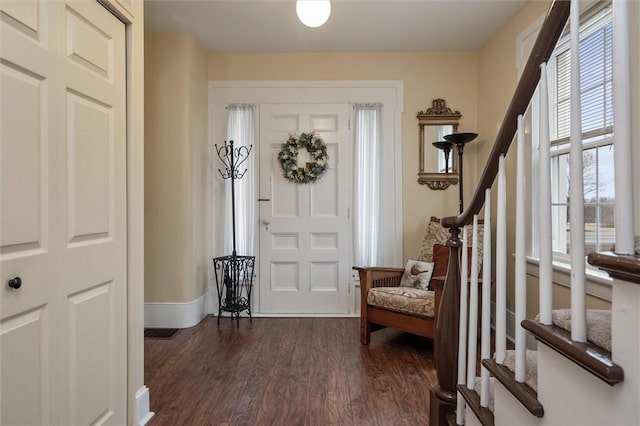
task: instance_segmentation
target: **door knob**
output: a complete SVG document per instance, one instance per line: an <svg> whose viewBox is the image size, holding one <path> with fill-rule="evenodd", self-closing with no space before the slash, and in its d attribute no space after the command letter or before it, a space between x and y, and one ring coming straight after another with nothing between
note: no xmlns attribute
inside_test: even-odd
<svg viewBox="0 0 640 426"><path fill-rule="evenodd" d="M263 225L268 226L270 225L270 221L266 220L264 220L262 221Z"/></svg>
<svg viewBox="0 0 640 426"><path fill-rule="evenodd" d="M16 276L8 281L8 286L11 288L16 290L20 288L22 284L22 281L20 277L18 276Z"/></svg>

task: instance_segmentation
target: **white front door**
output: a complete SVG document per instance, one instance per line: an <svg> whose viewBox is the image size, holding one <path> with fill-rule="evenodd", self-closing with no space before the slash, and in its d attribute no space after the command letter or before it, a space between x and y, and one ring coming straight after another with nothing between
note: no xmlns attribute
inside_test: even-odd
<svg viewBox="0 0 640 426"><path fill-rule="evenodd" d="M260 110L260 200L260 216L260 312L282 314L349 314L349 284L352 262L350 212L352 188L352 139L349 127L351 108L348 104L262 104ZM328 169L318 181L310 184L296 184L284 178L277 156L281 145L290 135L310 131L321 137L328 146ZM302 165L306 153L300 153L298 161Z"/></svg>
<svg viewBox="0 0 640 426"><path fill-rule="evenodd" d="M22 1L2 0L0 29L1 127L0 259L2 286L0 297L0 355L1 361L0 424L126 424L127 334L126 131L125 26L96 1Z"/></svg>

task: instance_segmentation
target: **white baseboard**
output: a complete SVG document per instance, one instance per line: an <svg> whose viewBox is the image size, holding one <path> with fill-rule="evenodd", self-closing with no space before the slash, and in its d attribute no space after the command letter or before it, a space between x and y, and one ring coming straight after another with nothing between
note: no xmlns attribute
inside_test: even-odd
<svg viewBox="0 0 640 426"><path fill-rule="evenodd" d="M145 303L144 316L144 326L150 328L189 328L199 323L206 315L205 305L206 294L191 302L181 303Z"/></svg>
<svg viewBox="0 0 640 426"><path fill-rule="evenodd" d="M263 318L327 318L358 318L360 317L359 313L332 314L318 313L319 314L307 313L303 313L299 314L293 313L251 313L254 318L262 317ZM227 317L224 316L220 319Z"/></svg>
<svg viewBox="0 0 640 426"><path fill-rule="evenodd" d="M146 386L142 386L135 394L136 399L136 403L135 426L142 426L146 425L155 413L150 411L150 407L149 390Z"/></svg>

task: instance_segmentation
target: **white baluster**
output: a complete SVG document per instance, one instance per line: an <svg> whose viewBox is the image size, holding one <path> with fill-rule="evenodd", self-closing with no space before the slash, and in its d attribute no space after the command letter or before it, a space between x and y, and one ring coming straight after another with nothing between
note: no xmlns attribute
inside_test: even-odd
<svg viewBox="0 0 640 426"><path fill-rule="evenodd" d="M539 220L539 287L540 309L540 323L547 325L552 325L552 277L553 273L552 256L552 220L551 197L551 170L550 147L548 88L546 62L541 65L541 78L539 86L540 94L540 115L539 162L539 206L538 210ZM524 174L524 169L518 168L518 174Z"/></svg>
<svg viewBox="0 0 640 426"><path fill-rule="evenodd" d="M459 341L458 366L458 384L462 385L466 384L466 361L468 306L468 259L467 248L468 244L467 237L467 225L462 228L462 245L461 276L460 303L459 307L460 313ZM458 425L464 424L465 420L465 400L458 391L457 401L456 420Z"/></svg>
<svg viewBox="0 0 640 426"><path fill-rule="evenodd" d="M498 187L497 213L496 246L496 315L496 363L503 364L506 354L506 281L507 259L506 220L507 219L506 198L506 184L505 161L504 154L499 158Z"/></svg>
<svg viewBox="0 0 640 426"><path fill-rule="evenodd" d="M477 341L478 293L478 264L477 260L478 256L478 218L475 214L473 219L472 244L471 277L469 287L470 298L469 303L468 351L467 374L467 388L473 390L475 385L476 371Z"/></svg>
<svg viewBox="0 0 640 426"><path fill-rule="evenodd" d="M491 239L491 193L490 189L486 189L484 212L484 231L483 250L482 301L481 346L481 359L489 359L491 356L490 314L491 306ZM481 366L481 389L480 398L482 407L488 407L490 396L490 375L488 370L483 366Z"/></svg>
<svg viewBox="0 0 640 426"><path fill-rule="evenodd" d="M627 0L615 0L613 4L613 99L615 146L614 150L615 172L615 201L616 253L623 254L634 254L634 207L633 184L633 171L631 105L630 49L629 44L630 38L628 4Z"/></svg>
<svg viewBox="0 0 640 426"><path fill-rule="evenodd" d="M521 323L526 317L526 234L527 230L526 217L526 210L525 206L526 202L525 159L525 145L524 122L523 116L521 114L518 118L517 140L516 203L516 231L515 284L515 338L516 352L515 375L516 380L523 383L525 378L526 337L526 331L522 328Z"/></svg>
<svg viewBox="0 0 640 426"><path fill-rule="evenodd" d="M586 304L585 279L584 214L583 173L583 162L580 91L579 48L579 0L571 0L571 27L570 36L571 62L570 90L571 102L570 163L570 192L571 206L570 210L571 290L571 309L572 314L571 328L571 334L573 341L586 342Z"/></svg>

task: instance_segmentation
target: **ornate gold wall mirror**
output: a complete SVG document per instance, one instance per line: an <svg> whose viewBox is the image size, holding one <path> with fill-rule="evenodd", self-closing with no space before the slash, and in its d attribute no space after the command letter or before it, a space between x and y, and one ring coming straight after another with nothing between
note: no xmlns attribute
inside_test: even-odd
<svg viewBox="0 0 640 426"><path fill-rule="evenodd" d="M432 100L432 106L424 111L420 111L417 115L419 126L419 163L418 182L434 190L442 190L447 188L452 184L458 184L458 160L455 147L445 140L444 136L457 132L459 121L462 116L459 111L453 111L446 106L446 101L440 98Z"/></svg>

